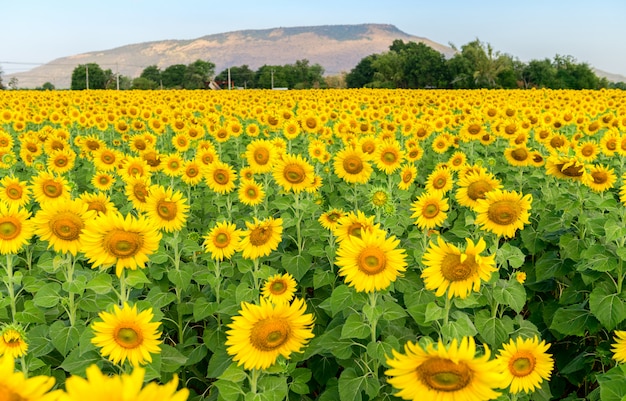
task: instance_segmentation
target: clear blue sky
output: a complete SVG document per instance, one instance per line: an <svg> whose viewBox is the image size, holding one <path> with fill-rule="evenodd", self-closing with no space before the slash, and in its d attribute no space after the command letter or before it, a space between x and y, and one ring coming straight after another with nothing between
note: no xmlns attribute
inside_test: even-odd
<svg viewBox="0 0 626 401"><path fill-rule="evenodd" d="M251 0L216 1L206 0L107 0L0 0L0 66L6 74L28 70L40 63L46 63L57 58L93 51L110 49L128 44L169 39L194 39L205 35L246 29L343 24L377 23L392 24L406 33L426 38L445 45L452 43L459 47L477 38L492 45L494 50L510 54L524 62L534 59L553 58L556 54L573 56L578 62L585 62L601 70L626 76L626 0L518 0L514 1L412 0L305 1L291 0L267 1Z"/></svg>

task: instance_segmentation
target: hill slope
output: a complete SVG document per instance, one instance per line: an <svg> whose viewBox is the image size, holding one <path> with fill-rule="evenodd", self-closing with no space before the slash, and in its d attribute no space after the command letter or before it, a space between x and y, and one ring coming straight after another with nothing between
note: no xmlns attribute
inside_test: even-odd
<svg viewBox="0 0 626 401"><path fill-rule="evenodd" d="M18 78L19 88L34 88L50 81L57 88L69 88L72 72L78 64L96 63L102 67L132 78L138 77L144 68L155 64L162 70L173 64L188 64L199 59L212 61L216 66L216 74L231 66L248 65L253 71L264 65L277 65L292 64L299 60L306 59L312 64L320 64L328 76L351 70L361 59L371 54L387 51L394 40L399 39L404 41L422 42L450 57L455 50L424 38L407 34L390 24L362 24L357 25L332 25L308 27L293 27L256 30L245 30L204 36L193 40L169 40L132 44L108 50L90 52L61 58L23 73L7 75L6 82L12 77Z"/></svg>

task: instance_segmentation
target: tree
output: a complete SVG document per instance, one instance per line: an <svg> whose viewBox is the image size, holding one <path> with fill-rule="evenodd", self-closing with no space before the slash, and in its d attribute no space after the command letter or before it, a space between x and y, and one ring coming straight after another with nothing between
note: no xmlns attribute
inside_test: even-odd
<svg viewBox="0 0 626 401"><path fill-rule="evenodd" d="M175 64L167 67L161 74L161 79L163 87L168 88L183 88L187 66L183 64Z"/></svg>
<svg viewBox="0 0 626 401"><path fill-rule="evenodd" d="M204 89L214 74L215 70L215 64L209 61L204 61L199 59L188 65L183 75L184 79L183 84L183 88L188 89Z"/></svg>
<svg viewBox="0 0 626 401"><path fill-rule="evenodd" d="M322 83L323 85L323 76L324 70L319 64L309 65L309 60L305 59L297 60L295 64L284 66L285 72L287 76L288 84L289 88L300 89L319 88Z"/></svg>
<svg viewBox="0 0 626 401"><path fill-rule="evenodd" d="M53 84L49 82L46 82L42 85L41 89L44 90L54 90L56 89L54 85Z"/></svg>
<svg viewBox="0 0 626 401"><path fill-rule="evenodd" d="M0 70L0 90L1 90L5 89L2 81L3 71L1 67Z"/></svg>
<svg viewBox="0 0 626 401"><path fill-rule="evenodd" d="M13 77L9 80L8 87L13 90L17 90L18 89L18 85L19 81L18 78L14 77Z"/></svg>
<svg viewBox="0 0 626 401"><path fill-rule="evenodd" d="M256 72L251 70L248 65L243 65L241 66L236 66L230 67L230 72L231 84L241 87L248 88L256 88ZM213 78L219 83L228 82L228 69L225 69Z"/></svg>
<svg viewBox="0 0 626 401"><path fill-rule="evenodd" d="M140 76L140 77L133 79L131 85L131 89L138 90L149 90L156 89L158 84L155 82L147 78L143 77Z"/></svg>
<svg viewBox="0 0 626 401"><path fill-rule="evenodd" d="M348 88L360 88L372 83L374 79L375 70L372 64L379 56L378 54L372 54L360 60L358 64L346 75L346 83Z"/></svg>
<svg viewBox="0 0 626 401"><path fill-rule="evenodd" d="M97 63L89 63L87 64L82 64L77 66L73 71L71 79L71 90L97 89L105 89L107 81L110 79L111 72L108 69L106 74Z"/></svg>
<svg viewBox="0 0 626 401"><path fill-rule="evenodd" d="M256 74L257 88L270 89L282 87L289 87L286 71L284 66L272 65L264 65L257 70Z"/></svg>
<svg viewBox="0 0 626 401"><path fill-rule="evenodd" d="M372 86L379 88L406 88L406 78L404 74L404 63L402 57L398 52L393 51L388 51L378 56L372 65L375 71Z"/></svg>
<svg viewBox="0 0 626 401"><path fill-rule="evenodd" d="M423 43L409 42L405 44L402 40L395 40L389 49L400 54L403 64L403 72L407 88L434 88L447 87L449 80L449 75L445 57L442 53L434 49Z"/></svg>
<svg viewBox="0 0 626 401"><path fill-rule="evenodd" d="M145 68L141 73L139 78L145 79L154 83L154 87L149 89L154 89L161 86L161 71L156 65L152 65Z"/></svg>

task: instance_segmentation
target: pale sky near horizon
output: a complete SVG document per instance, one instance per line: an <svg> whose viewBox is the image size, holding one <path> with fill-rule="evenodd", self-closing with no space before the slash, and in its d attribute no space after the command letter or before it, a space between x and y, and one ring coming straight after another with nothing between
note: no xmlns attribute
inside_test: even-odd
<svg viewBox="0 0 626 401"><path fill-rule="evenodd" d="M553 59L555 55L571 55L579 62L584 62L603 71L626 76L626 0L566 0L471 1L455 0L388 0L382 1L360 0L324 0L308 1L286 0L270 1L240 0L236 1L188 0L167 1L163 0L19 0L0 0L0 68L7 74L26 71L59 58L89 52L111 49L130 44L170 39L194 39L207 35L249 29L266 29L283 27L373 23L391 24L408 34L426 38L444 45L454 44L457 48L477 38L499 52L509 54L524 62L536 59Z"/></svg>

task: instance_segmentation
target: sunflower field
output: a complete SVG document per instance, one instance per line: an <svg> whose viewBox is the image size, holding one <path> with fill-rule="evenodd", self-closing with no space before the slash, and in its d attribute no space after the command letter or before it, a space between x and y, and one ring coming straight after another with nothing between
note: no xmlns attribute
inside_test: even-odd
<svg viewBox="0 0 626 401"><path fill-rule="evenodd" d="M626 395L626 174L626 96L623 91L507 90L349 90L281 91L0 91L0 394L1 400L158 400L162 401L397 400L623 400Z"/></svg>

